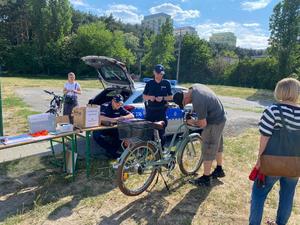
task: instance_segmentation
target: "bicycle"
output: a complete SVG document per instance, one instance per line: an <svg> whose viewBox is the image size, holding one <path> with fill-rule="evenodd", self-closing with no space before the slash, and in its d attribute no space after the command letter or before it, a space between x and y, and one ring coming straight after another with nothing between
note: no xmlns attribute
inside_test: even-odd
<svg viewBox="0 0 300 225"><path fill-rule="evenodd" d="M48 94L53 96L52 100L50 102L49 106L49 110L46 111L46 113L50 113L55 115L58 116L61 111L62 107L63 101L64 98L61 96L57 95L53 92L47 91L49 90L44 90L44 92Z"/></svg>
<svg viewBox="0 0 300 225"><path fill-rule="evenodd" d="M179 126L176 132L173 136L169 147L163 149L161 145L161 140L159 137L159 129L161 129L161 124L153 123L146 121L133 122L123 121L119 122L118 125L120 139L123 139L122 147L125 140L129 145L125 148L124 146L124 151L118 161L114 166L117 170L117 183L119 188L125 195L132 196L136 196L146 191L153 181L158 172L161 175L168 190L169 189L167 184L161 173L163 167L167 169L169 177L177 162L182 173L187 176L195 175L203 163L201 146L202 142L201 136L197 133L189 133L192 127L187 124L187 117L191 114L185 113L183 125ZM181 134L177 143L174 149L172 149L178 134ZM156 182L158 181L158 176Z"/></svg>

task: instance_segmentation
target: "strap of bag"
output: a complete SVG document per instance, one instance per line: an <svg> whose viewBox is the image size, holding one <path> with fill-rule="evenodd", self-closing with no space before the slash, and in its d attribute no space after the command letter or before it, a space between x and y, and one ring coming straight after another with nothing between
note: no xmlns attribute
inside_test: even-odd
<svg viewBox="0 0 300 225"><path fill-rule="evenodd" d="M277 105L278 107L280 116L282 123L284 129L287 129L287 126L285 121L284 118L281 106L279 104Z"/></svg>
<svg viewBox="0 0 300 225"><path fill-rule="evenodd" d="M74 89L76 92L77 88L77 82L75 82L75 86ZM76 96L76 94L77 93L73 92L73 96Z"/></svg>

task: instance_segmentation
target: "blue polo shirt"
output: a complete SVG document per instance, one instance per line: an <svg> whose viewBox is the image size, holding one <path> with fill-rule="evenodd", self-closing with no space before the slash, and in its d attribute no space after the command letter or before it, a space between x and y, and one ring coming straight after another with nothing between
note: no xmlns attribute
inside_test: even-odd
<svg viewBox="0 0 300 225"><path fill-rule="evenodd" d="M119 109L115 110L113 109L112 104L111 102L108 102L101 105L101 115L104 116L111 118L116 118L121 116L125 116L131 113L124 108L125 107L120 107Z"/></svg>
<svg viewBox="0 0 300 225"><path fill-rule="evenodd" d="M158 97L166 96L170 96L172 95L170 82L167 80L162 79L160 83L157 83L154 78L153 80L148 81L146 84L143 94L146 95ZM165 106L167 102L165 101L158 102L154 101L155 102L149 101L148 102L148 107L152 108L157 108Z"/></svg>

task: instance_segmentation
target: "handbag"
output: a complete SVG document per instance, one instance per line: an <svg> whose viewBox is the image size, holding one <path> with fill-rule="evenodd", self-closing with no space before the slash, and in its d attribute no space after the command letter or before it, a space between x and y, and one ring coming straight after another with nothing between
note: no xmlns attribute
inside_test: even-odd
<svg viewBox="0 0 300 225"><path fill-rule="evenodd" d="M71 96L65 95L64 100L65 103L68 104L72 105L75 104L76 100L76 96Z"/></svg>
<svg viewBox="0 0 300 225"><path fill-rule="evenodd" d="M65 95L64 98L64 102L67 104L72 105L76 103L77 97L76 95L68 96L70 95ZM75 83L75 91L77 88L77 83Z"/></svg>
<svg viewBox="0 0 300 225"><path fill-rule="evenodd" d="M300 130L292 130L288 129L285 121L283 115L280 105L276 105L278 106L283 127L279 129L274 130L260 159L261 166L260 171L264 174L268 176L298 177L300 177Z"/></svg>

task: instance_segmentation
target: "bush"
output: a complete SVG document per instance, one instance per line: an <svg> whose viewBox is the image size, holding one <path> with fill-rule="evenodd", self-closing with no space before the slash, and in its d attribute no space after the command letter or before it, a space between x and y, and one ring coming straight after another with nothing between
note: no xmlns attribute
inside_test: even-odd
<svg viewBox="0 0 300 225"><path fill-rule="evenodd" d="M248 59L240 60L238 64L233 66L225 71L225 83L229 85L258 88L265 89L272 89L275 87L276 83L279 79L277 71L277 61L273 58L262 58L260 59Z"/></svg>

